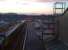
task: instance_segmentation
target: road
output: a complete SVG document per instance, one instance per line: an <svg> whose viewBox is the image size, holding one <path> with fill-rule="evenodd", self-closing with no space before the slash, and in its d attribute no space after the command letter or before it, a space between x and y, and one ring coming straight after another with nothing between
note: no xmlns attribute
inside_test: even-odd
<svg viewBox="0 0 68 50"><path fill-rule="evenodd" d="M33 30L32 28L32 24L31 23L29 24L28 22L27 29L27 37L25 42L25 46L24 50L45 50L42 44L42 42Z"/></svg>

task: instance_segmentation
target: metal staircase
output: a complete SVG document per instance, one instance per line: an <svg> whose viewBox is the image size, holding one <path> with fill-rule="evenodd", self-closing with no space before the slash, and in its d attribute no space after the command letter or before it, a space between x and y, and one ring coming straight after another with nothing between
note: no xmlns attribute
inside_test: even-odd
<svg viewBox="0 0 68 50"><path fill-rule="evenodd" d="M62 15L60 14L64 13L66 6L66 2L55 2L54 5L53 12L54 16L58 15Z"/></svg>

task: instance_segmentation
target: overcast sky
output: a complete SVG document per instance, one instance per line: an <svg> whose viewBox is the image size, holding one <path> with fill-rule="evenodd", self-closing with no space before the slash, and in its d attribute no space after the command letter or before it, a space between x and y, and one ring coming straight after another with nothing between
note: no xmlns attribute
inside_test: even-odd
<svg viewBox="0 0 68 50"><path fill-rule="evenodd" d="M52 14L53 12L54 1L55 2L59 0L1 0L0 3L0 13L7 13L11 12L18 13L33 13L46 14ZM60 0L60 1L61 1L62 0Z"/></svg>
<svg viewBox="0 0 68 50"><path fill-rule="evenodd" d="M66 0L22 0L25 1L30 1L41 2L51 2L62 1L68 1Z"/></svg>

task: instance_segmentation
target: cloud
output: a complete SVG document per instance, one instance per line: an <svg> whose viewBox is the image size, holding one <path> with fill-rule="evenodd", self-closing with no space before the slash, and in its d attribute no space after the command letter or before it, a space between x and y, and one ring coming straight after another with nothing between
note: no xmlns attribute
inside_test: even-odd
<svg viewBox="0 0 68 50"><path fill-rule="evenodd" d="M68 1L68 0L0 0L1 1L23 1L34 2L51 2L62 1Z"/></svg>
<svg viewBox="0 0 68 50"><path fill-rule="evenodd" d="M68 0L37 0L37 2L55 2L58 1L56 2L63 1L68 1Z"/></svg>

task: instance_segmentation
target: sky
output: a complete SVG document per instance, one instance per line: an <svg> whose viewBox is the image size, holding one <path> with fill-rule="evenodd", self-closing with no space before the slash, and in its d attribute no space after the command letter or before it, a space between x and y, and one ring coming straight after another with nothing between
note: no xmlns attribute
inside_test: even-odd
<svg viewBox="0 0 68 50"><path fill-rule="evenodd" d="M53 11L54 3L59 0L0 0L0 13L17 13L24 14L22 13L27 14L35 13L38 14L53 14ZM65 1L67 0L63 0ZM60 0L60 1L61 1L62 0Z"/></svg>

